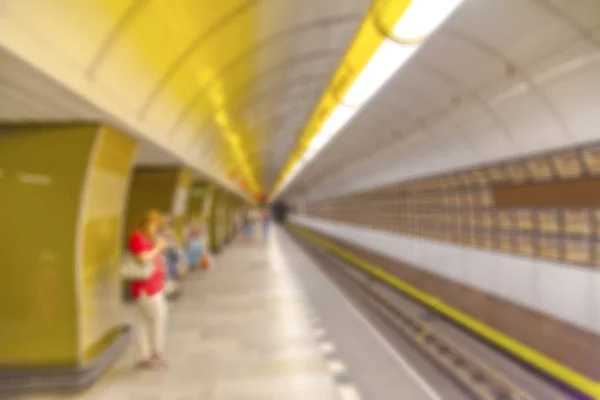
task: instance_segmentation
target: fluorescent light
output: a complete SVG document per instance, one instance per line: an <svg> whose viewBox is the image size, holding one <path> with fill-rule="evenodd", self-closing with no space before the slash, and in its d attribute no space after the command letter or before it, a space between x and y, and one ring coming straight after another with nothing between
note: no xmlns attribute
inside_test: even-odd
<svg viewBox="0 0 600 400"><path fill-rule="evenodd" d="M342 101L346 105L352 107L359 107L366 103L395 73L415 52L418 47L410 45L401 45L389 39L385 39L366 66L346 93Z"/></svg>
<svg viewBox="0 0 600 400"><path fill-rule="evenodd" d="M325 147L328 142L339 132L340 132L347 123L356 114L356 109L350 108L340 104L334 110L324 124L319 132L315 135L308 148L297 163L296 163L288 174L284 182L279 189L278 193L282 191L297 175L314 156Z"/></svg>
<svg viewBox="0 0 600 400"><path fill-rule="evenodd" d="M416 41L423 40L434 31L456 10L463 0L413 0L410 5L400 18L394 27L392 33L395 38L411 42Z"/></svg>
<svg viewBox="0 0 600 400"><path fill-rule="evenodd" d="M324 124L315 138L322 137L319 141L317 145L321 148L346 125L349 120L353 117L356 112L356 110L340 104L334 110Z"/></svg>
<svg viewBox="0 0 600 400"><path fill-rule="evenodd" d="M340 132L343 128L354 115L357 110L342 105L338 105L323 125L320 131L315 136L303 155L300 162L304 165L312 159L317 153L323 149L336 134Z"/></svg>
<svg viewBox="0 0 600 400"><path fill-rule="evenodd" d="M343 103L352 107L359 107L365 104L394 74L416 51L419 45L400 44L390 39L385 39L343 98ZM413 0L408 8L396 24L393 30L393 37L409 42L423 40L445 21L457 8L464 0Z"/></svg>
<svg viewBox="0 0 600 400"><path fill-rule="evenodd" d="M319 149L320 148L314 147L311 145L305 152L303 155L302 160L306 162L307 162L311 159L318 153Z"/></svg>
<svg viewBox="0 0 600 400"><path fill-rule="evenodd" d="M278 192L281 192L295 177L300 171L301 168L300 163L297 163L290 172L284 182L281 186Z"/></svg>
<svg viewBox="0 0 600 400"><path fill-rule="evenodd" d="M420 43L439 27L459 6L463 0L412 0L410 5L394 26L393 35L398 41L385 39L343 97L342 104L338 105L311 142L301 159L294 166L286 178L278 193L291 182L301 169L349 122L354 115L411 57L419 47ZM400 39L413 44L400 44Z"/></svg>

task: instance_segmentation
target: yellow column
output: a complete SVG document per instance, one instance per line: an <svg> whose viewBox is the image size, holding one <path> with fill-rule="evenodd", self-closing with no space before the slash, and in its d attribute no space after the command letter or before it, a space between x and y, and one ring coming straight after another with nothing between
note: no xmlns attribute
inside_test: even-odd
<svg viewBox="0 0 600 400"><path fill-rule="evenodd" d="M217 218L218 224L218 245L221 250L226 243L228 228L227 224L228 222L228 200L229 196L227 192L221 189L218 198L218 204Z"/></svg>
<svg viewBox="0 0 600 400"><path fill-rule="evenodd" d="M120 312L118 262L121 253L122 215L136 144L131 138L110 128L92 124L53 124L49 125L17 125L0 127L0 194L4 203L0 210L0 246L3 261L0 266L0 365L4 367L85 366L117 341L123 331Z"/></svg>
<svg viewBox="0 0 600 400"><path fill-rule="evenodd" d="M156 209L162 212L173 216L174 227L177 233L180 233L188 202L189 192L191 184L191 172L185 168L139 168L134 171L127 210L127 233L129 234L133 231L138 220L146 209Z"/></svg>
<svg viewBox="0 0 600 400"><path fill-rule="evenodd" d="M209 239L209 247L211 252L216 253L220 252L221 240L221 226L220 219L221 215L220 211L221 191L214 185L210 185L207 195L209 199L208 221Z"/></svg>
<svg viewBox="0 0 600 400"><path fill-rule="evenodd" d="M206 202L209 196L208 197L207 193L209 189L209 185L205 182L195 182L191 186L187 210L188 215L206 218Z"/></svg>
<svg viewBox="0 0 600 400"><path fill-rule="evenodd" d="M180 239L183 232L183 229L187 212L192 184L192 172L188 169L182 168L179 172L175 189L174 197L171 209L171 214L173 217L173 225L176 233Z"/></svg>

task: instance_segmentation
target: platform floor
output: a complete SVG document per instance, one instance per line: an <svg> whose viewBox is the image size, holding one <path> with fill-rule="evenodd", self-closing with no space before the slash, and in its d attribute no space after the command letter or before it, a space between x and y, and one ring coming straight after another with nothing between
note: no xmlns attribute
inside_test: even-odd
<svg viewBox="0 0 600 400"><path fill-rule="evenodd" d="M133 368L134 348L128 353L116 367L86 393L75 396L27 396L22 399L143 400L203 400L340 399L337 386L315 338L311 315L307 302L286 265L282 261L275 242L266 245L258 242L246 243L239 241L224 251L210 271L193 273L184 284L184 295L176 302L171 304L168 343L169 366L166 370L138 371Z"/></svg>
<svg viewBox="0 0 600 400"><path fill-rule="evenodd" d="M183 285L183 297L170 305L170 321L168 339L169 366L166 370L142 371L133 369L134 348L102 379L85 393L74 396L27 396L19 399L34 400L80 399L85 400L300 400L343 400L407 398L412 400L441 399L436 393L431 393L397 355L390 354L390 350L365 323L348 302L342 300L340 292L322 275L284 231L275 229L268 243L258 240L251 242L240 240L226 248L211 270L192 273ZM356 386L353 377L363 376ZM344 354L338 357L338 345Z"/></svg>

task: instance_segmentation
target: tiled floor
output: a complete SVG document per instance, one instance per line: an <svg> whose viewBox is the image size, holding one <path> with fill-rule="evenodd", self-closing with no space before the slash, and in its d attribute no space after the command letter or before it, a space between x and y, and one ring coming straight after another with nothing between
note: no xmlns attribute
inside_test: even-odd
<svg viewBox="0 0 600 400"><path fill-rule="evenodd" d="M272 240L268 245L239 242L228 247L216 262L213 270L192 274L184 285L184 295L171 308L169 339L169 368L163 371L137 371L132 368L133 354L125 356L122 362L86 393L69 398L87 400L225 400L316 399L321 400L340 399L332 374L316 341L313 317L306 300L295 281L283 257L277 240ZM38 399L62 399L66 397L46 397Z"/></svg>

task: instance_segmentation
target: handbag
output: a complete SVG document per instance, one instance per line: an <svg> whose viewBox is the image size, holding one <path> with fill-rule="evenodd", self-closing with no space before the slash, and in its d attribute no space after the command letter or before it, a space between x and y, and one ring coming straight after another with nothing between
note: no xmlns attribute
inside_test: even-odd
<svg viewBox="0 0 600 400"><path fill-rule="evenodd" d="M201 266L203 269L207 269L210 267L211 263L211 261L208 255L206 255L206 254L202 256L201 261Z"/></svg>
<svg viewBox="0 0 600 400"><path fill-rule="evenodd" d="M121 264L121 277L126 280L145 280L149 279L152 275L154 271L154 263L151 261L146 263L142 263L129 253L123 256Z"/></svg>

